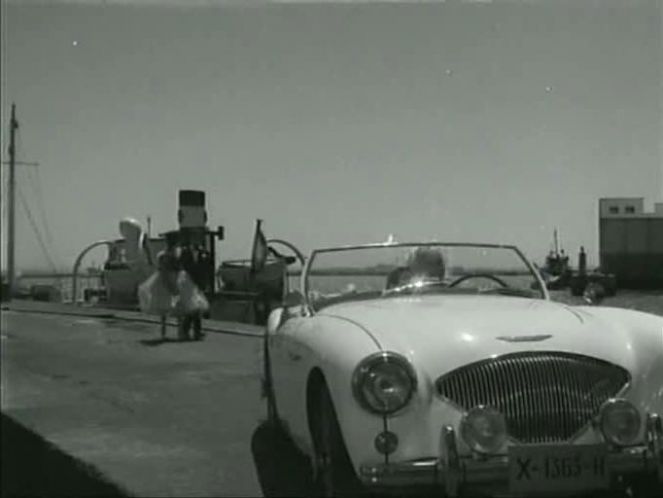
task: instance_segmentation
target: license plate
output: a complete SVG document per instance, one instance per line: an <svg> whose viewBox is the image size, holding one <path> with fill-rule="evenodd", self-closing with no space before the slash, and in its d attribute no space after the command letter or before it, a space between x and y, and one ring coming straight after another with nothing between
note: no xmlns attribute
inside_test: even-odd
<svg viewBox="0 0 663 498"><path fill-rule="evenodd" d="M509 483L511 492L519 494L538 493L542 494L603 489L609 486L609 474L606 464L606 448L602 445L524 445L509 447Z"/></svg>

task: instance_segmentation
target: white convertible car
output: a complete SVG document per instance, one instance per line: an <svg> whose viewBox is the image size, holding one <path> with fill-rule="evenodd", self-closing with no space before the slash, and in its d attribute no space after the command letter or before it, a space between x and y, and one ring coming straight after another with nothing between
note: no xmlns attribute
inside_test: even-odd
<svg viewBox="0 0 663 498"><path fill-rule="evenodd" d="M305 262L299 290L290 290L282 307L271 312L265 337L264 380L269 415L311 459L318 493L329 496L371 491L422 491L448 497L483 494L502 496L571 495L612 492L634 495L663 496L663 317L629 310L594 306L570 306L551 301L540 275L516 247L505 245L441 243L387 243L314 250Z"/></svg>

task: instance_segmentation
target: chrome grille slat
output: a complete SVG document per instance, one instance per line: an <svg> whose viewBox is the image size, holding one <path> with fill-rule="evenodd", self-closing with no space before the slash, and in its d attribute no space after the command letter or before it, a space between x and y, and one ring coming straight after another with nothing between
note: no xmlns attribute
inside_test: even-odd
<svg viewBox="0 0 663 498"><path fill-rule="evenodd" d="M497 387L494 382L494 377L490 375L488 368L484 365L482 367L482 371L486 379L488 395L489 402L490 406L496 407L498 402L496 395Z"/></svg>
<svg viewBox="0 0 663 498"><path fill-rule="evenodd" d="M553 412L555 418L552 420L558 420L558 430L562 433L567 433L569 432L567 420L567 412L571 412L575 410L573 399L565 399L564 393L559 390L554 390L554 401L557 409ZM556 362L552 364L556 367L558 374L557 379L559 379L561 385L568 385L569 381L569 374L568 370L564 368L564 364L560 362ZM567 410L564 410L565 402Z"/></svg>
<svg viewBox="0 0 663 498"><path fill-rule="evenodd" d="M554 352L524 352L504 356L467 365L440 377L436 383L437 393L467 410L479 405L492 406L504 414L510 435L522 442L553 442L566 441L586 425L598 411L603 402L617 394L629 381L628 372L619 366L597 359L572 353Z"/></svg>
<svg viewBox="0 0 663 498"><path fill-rule="evenodd" d="M531 439L536 440L536 435L541 433L541 420L542 407L538 406L535 402L534 396L527 396L530 416L523 419L527 426L526 434ZM539 378L537 369L534 367L532 358L527 358L525 361L528 380L530 384L538 386L545 385ZM542 397L545 401L546 396Z"/></svg>
<svg viewBox="0 0 663 498"><path fill-rule="evenodd" d="M540 416L545 418L546 414L555 413L556 404L554 398L551 396L544 396L544 404L541 410ZM555 378L554 370L548 374L542 373L542 382L545 382ZM542 428L539 432L539 434L543 434L544 432ZM546 419L545 423L550 423L550 421Z"/></svg>

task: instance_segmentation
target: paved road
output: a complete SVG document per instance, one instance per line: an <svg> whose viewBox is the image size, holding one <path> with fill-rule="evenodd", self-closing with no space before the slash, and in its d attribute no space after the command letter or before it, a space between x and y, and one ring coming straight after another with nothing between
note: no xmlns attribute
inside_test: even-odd
<svg viewBox="0 0 663 498"><path fill-rule="evenodd" d="M156 325L108 318L65 316L12 311L2 311L2 409L5 414L55 445L66 453L95 467L106 478L131 494L142 496L262 496L262 491L251 446L265 409L259 395L259 341L256 337L210 333L203 342L160 342Z"/></svg>

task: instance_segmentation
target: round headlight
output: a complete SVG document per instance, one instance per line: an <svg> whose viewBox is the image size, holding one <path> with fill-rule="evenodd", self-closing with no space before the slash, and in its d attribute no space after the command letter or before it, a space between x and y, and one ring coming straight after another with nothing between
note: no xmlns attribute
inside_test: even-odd
<svg viewBox="0 0 663 498"><path fill-rule="evenodd" d="M605 439L614 444L622 446L628 445L633 443L639 435L641 422L641 418L635 406L626 400L622 399L610 399L603 404L600 413L600 427Z"/></svg>
<svg viewBox="0 0 663 498"><path fill-rule="evenodd" d="M506 423L502 413L491 407L479 406L472 409L464 415L461 421L460 428L461 435L470 448L475 451L482 453L495 453L501 448L506 439Z"/></svg>
<svg viewBox="0 0 663 498"><path fill-rule="evenodd" d="M392 414L406 406L411 399L416 389L416 375L409 362L403 357L395 353L385 352L367 357L359 364L354 373L353 380L353 392L358 402L367 410L373 413L384 415Z"/></svg>

